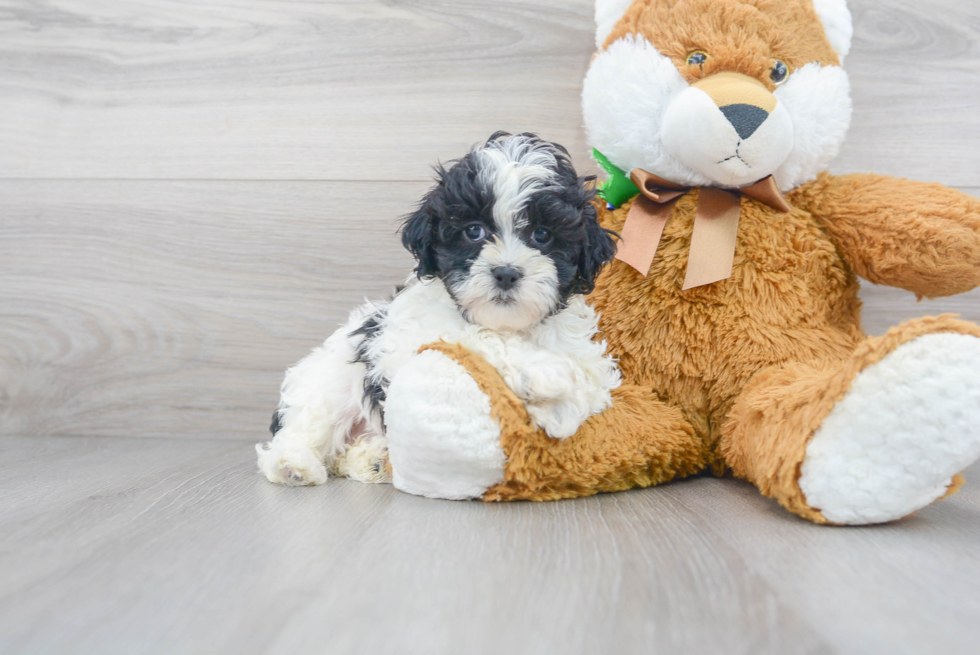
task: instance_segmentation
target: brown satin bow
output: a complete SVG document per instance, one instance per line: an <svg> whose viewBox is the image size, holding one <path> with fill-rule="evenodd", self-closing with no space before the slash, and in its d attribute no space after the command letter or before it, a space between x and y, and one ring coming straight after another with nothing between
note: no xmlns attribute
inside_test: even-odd
<svg viewBox="0 0 980 655"><path fill-rule="evenodd" d="M731 277L741 208L741 196L746 195L784 213L792 211L792 207L781 194L773 177L768 177L748 187L732 190L701 186L691 242L688 265L683 286L684 290L706 285ZM616 258L628 264L645 276L649 273L667 222L671 215L677 200L692 189L673 183L641 169L634 169L629 176L642 193L635 199L623 228Z"/></svg>

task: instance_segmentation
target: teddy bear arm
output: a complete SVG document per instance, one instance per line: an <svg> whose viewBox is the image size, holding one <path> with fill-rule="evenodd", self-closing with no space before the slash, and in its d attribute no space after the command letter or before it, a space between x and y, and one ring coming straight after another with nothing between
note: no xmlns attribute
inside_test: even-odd
<svg viewBox="0 0 980 655"><path fill-rule="evenodd" d="M799 190L792 199L793 204L807 208L835 243L841 255L858 275L874 283L903 288L925 297L940 297L966 292L980 285L980 200L941 185L868 174L842 176L822 175L818 181Z"/></svg>
<svg viewBox="0 0 980 655"><path fill-rule="evenodd" d="M696 473L704 467L708 449L679 410L660 401L650 389L625 385L612 391L613 406L587 420L575 434L564 440L553 439L533 425L525 405L506 385L499 373L482 357L458 344L436 343L424 347L414 362L420 366L411 381L400 373L391 382L386 413L391 461L395 487L411 493L443 498L482 498L487 501L551 500L652 485ZM469 387L475 396L465 407L458 405ZM440 390L440 377L449 387Z"/></svg>

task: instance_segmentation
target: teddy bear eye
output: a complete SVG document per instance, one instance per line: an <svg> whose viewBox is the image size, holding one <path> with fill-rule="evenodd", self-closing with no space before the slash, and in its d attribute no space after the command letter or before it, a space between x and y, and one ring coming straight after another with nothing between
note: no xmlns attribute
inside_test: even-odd
<svg viewBox="0 0 980 655"><path fill-rule="evenodd" d="M687 64L694 66L702 66L706 61L708 57L707 53L700 51L696 51L689 54L687 60Z"/></svg>
<svg viewBox="0 0 980 655"><path fill-rule="evenodd" d="M770 77L774 84L778 85L784 83L787 79L789 75L789 70L785 63L780 61L776 61L771 71Z"/></svg>

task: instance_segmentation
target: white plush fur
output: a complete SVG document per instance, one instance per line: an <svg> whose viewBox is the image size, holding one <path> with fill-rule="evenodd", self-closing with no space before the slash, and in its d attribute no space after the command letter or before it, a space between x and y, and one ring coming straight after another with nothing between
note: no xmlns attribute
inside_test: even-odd
<svg viewBox="0 0 980 655"><path fill-rule="evenodd" d="M812 63L799 68L774 94L793 122L793 148L789 155L775 173L776 182L783 191L791 190L814 180L818 174L826 169L830 161L837 155L850 127L852 112L849 78L843 68Z"/></svg>
<svg viewBox="0 0 980 655"><path fill-rule="evenodd" d="M712 180L686 166L669 153L663 142L662 123L671 102L689 86L670 59L663 55L643 37L628 34L597 54L585 78L583 92L583 115L589 143L626 172L640 167L677 183L695 186L712 184Z"/></svg>
<svg viewBox="0 0 980 655"><path fill-rule="evenodd" d="M960 334L938 334L924 336L902 345L880 362L859 373L846 396L834 408L808 444L799 484L810 506L820 510L829 521L842 524L874 524L902 518L943 496L953 477L980 458L980 385L977 381L980 368L980 339Z"/></svg>
<svg viewBox="0 0 980 655"><path fill-rule="evenodd" d="M601 48L619 21L635 0L596 0L595 7L595 20L597 28L596 33L596 44L597 48Z"/></svg>
<svg viewBox="0 0 980 655"><path fill-rule="evenodd" d="M776 109L758 131L743 144L738 144L736 133L717 107L711 107L691 88L672 62L642 36L631 34L615 41L595 56L583 86L583 115L589 143L625 171L641 168L679 184L733 188L755 182L773 174L784 192L816 179L840 149L852 118L848 77L841 67L812 63L799 68L774 94L779 102ZM751 168L738 166L735 159L724 165L716 163L734 155L733 136L739 153Z"/></svg>
<svg viewBox="0 0 980 655"><path fill-rule="evenodd" d="M421 346L442 340L463 345L482 357L499 371L507 385L525 402L535 423L554 438L570 437L584 420L611 405L610 391L621 383L615 362L605 354L605 343L592 340L597 331L597 316L581 296L571 296L567 308L521 331L497 332L471 322L462 315L440 279L413 283L388 304L379 335L372 341L367 356L376 364L378 376L390 380L416 355ZM372 442L384 439L384 429L377 415L364 400L365 365L353 363L360 336L350 336L380 305L368 304L353 313L350 320L319 348L287 372L282 389L281 429L270 443L257 447L260 468L271 481L286 484L322 484L328 471L352 444L360 442L363 450ZM346 471L356 479L376 482L374 464L348 465Z"/></svg>
<svg viewBox="0 0 980 655"><path fill-rule="evenodd" d="M831 45L840 57L842 62L849 53L853 36L853 24L852 17L845 0L814 0L814 7L822 22L829 41Z"/></svg>
<svg viewBox="0 0 980 655"><path fill-rule="evenodd" d="M500 425L490 414L490 401L465 369L441 353L427 350L408 361L394 376L389 387L386 407L388 447L393 470L393 482L396 488L411 494L443 499L466 499L479 497L490 487L502 481L506 458L500 443Z"/></svg>
<svg viewBox="0 0 980 655"><path fill-rule="evenodd" d="M706 92L694 87L688 87L676 96L668 107L663 120L663 142L668 152L680 162L725 187L740 187L759 181L759 171L771 171L783 164L793 149L794 125L789 113L783 105L779 104L757 131L746 139L742 138Z"/></svg>

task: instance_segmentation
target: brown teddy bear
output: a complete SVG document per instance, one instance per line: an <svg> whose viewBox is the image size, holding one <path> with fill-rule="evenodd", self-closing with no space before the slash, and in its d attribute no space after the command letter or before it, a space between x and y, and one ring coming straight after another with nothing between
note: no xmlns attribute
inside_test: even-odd
<svg viewBox="0 0 980 655"><path fill-rule="evenodd" d="M980 456L980 327L948 316L915 320L868 339L861 329L858 276L931 298L965 292L980 285L980 201L942 186L871 175L831 176L824 171L842 144L850 119L849 81L841 66L852 39L851 17L843 0L598 0L598 48L584 85L583 106L589 141L610 178L601 186L603 224L621 235L618 260L601 275L589 301L601 313L600 329L624 376L610 409L588 420L573 437L558 441L533 428L525 409L489 364L457 345L433 344L390 383L386 419L395 486L432 497L545 500L646 486L705 471L734 472L801 517L820 523L863 524L896 520L954 492L962 482L960 473ZM500 438L467 440L457 426L471 424L477 413Z"/></svg>

